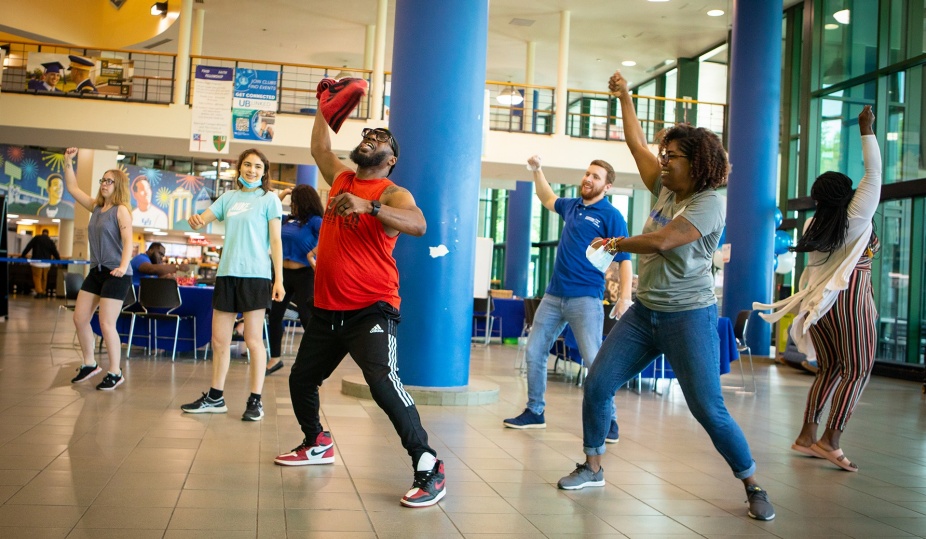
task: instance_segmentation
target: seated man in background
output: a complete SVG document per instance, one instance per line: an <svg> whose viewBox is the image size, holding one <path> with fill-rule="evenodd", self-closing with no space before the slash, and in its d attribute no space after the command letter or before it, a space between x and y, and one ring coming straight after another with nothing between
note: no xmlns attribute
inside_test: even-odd
<svg viewBox="0 0 926 539"><path fill-rule="evenodd" d="M141 253L133 258L130 263L133 270L133 285L140 285L141 278L150 277L173 277L177 271L188 271L189 268L187 264L181 264L177 265L173 264L162 263L166 253L165 247L160 242L152 242L145 253Z"/></svg>

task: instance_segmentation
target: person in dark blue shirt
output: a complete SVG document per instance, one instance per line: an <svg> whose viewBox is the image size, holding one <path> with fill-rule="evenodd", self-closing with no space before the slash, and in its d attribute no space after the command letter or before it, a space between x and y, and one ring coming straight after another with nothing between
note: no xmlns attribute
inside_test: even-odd
<svg viewBox="0 0 926 539"><path fill-rule="evenodd" d="M605 196L613 184L616 174L609 163L598 159L590 163L581 182L581 196L577 198L560 198L552 190L541 169L539 156L533 156L527 162L532 171L537 196L545 208L560 214L565 223L557 250L553 274L545 295L537 309L526 346L528 393L527 407L519 416L503 420L506 427L517 429L546 428L544 412L549 349L568 323L574 334L585 366L591 366L602 342L604 316L603 299L605 284L604 273L590 262L585 254L593 238L627 236L626 220ZM620 263L621 291L615 315L619 317L630 305L632 270L629 255L621 252L613 260ZM618 442L618 427L612 401L612 421L607 440L611 443Z"/></svg>
<svg viewBox="0 0 926 539"><path fill-rule="evenodd" d="M272 374L283 367L281 356L282 339L284 331L283 318L291 300L295 306L302 326L307 327L314 295L314 283L315 253L324 210L320 197L314 188L308 185L299 185L292 189L286 189L279 193L281 200L291 193L291 214L285 217L281 230L283 249L283 284L286 292L282 301L272 303L269 319L270 357L265 374Z"/></svg>
<svg viewBox="0 0 926 539"><path fill-rule="evenodd" d="M187 271L189 267L185 264L176 265L162 262L166 254L166 249L160 242L152 242L145 253L141 253L133 258L130 262L133 272L133 284L139 286L142 278L151 277L164 277L171 276L178 271Z"/></svg>

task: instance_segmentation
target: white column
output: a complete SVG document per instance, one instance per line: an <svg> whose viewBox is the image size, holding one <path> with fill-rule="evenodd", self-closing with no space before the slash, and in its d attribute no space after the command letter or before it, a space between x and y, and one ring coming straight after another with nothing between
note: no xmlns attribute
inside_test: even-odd
<svg viewBox="0 0 926 539"><path fill-rule="evenodd" d="M174 80L173 103L182 105L185 104L187 86L189 78L191 46L190 48L193 10L194 0L182 0L179 18L177 53L174 76Z"/></svg>
<svg viewBox="0 0 926 539"><path fill-rule="evenodd" d="M366 25L364 54L363 61L363 69L368 70L373 70L373 63L376 35L376 25Z"/></svg>
<svg viewBox="0 0 926 539"><path fill-rule="evenodd" d="M204 25L205 9L200 7L196 7L193 12L192 28L190 50L190 54L198 56L202 54L202 44Z"/></svg>
<svg viewBox="0 0 926 539"><path fill-rule="evenodd" d="M535 80L535 66L536 44L535 40L527 42L526 59L525 83L528 85L533 85ZM532 132L535 128L534 123L534 88L525 88L524 104L525 124L525 129Z"/></svg>
<svg viewBox="0 0 926 539"><path fill-rule="evenodd" d="M375 44L373 54L373 62L371 80L371 119L378 121L382 118L383 110L384 82L384 70L386 42L386 29L388 9L388 0L377 0L377 13L375 29Z"/></svg>
<svg viewBox="0 0 926 539"><path fill-rule="evenodd" d="M559 55L555 99L556 103L555 108L555 136L560 137L566 137L567 111L568 107L567 100L570 27L571 12L567 10L561 12L560 25Z"/></svg>

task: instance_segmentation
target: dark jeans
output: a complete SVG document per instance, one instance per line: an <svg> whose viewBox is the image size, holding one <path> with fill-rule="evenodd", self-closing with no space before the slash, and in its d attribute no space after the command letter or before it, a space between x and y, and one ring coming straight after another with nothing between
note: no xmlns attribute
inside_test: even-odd
<svg viewBox="0 0 926 539"><path fill-rule="evenodd" d="M314 270L308 266L303 268L293 269L283 268L283 284L285 291L285 295L281 302L273 301L269 313L269 333L270 357L277 358L281 356L281 345L284 332L283 320L285 312L291 301L295 304L303 328L307 328L310 317L314 294Z"/></svg>
<svg viewBox="0 0 926 539"><path fill-rule="evenodd" d="M292 403L296 417L307 440L311 443L323 429L319 416L319 387L332 373L348 352L361 369L375 401L391 420L414 466L424 452L436 455L436 451L429 446L427 434L423 428L413 400L405 390L397 374L396 329L400 319L399 312L386 302L379 302L366 308L349 311L332 311L314 308L300 345L289 379Z"/></svg>

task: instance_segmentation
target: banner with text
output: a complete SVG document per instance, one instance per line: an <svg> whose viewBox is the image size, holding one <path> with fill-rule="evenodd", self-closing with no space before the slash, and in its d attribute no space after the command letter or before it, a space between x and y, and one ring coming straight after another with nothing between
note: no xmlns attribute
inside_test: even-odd
<svg viewBox="0 0 926 539"><path fill-rule="evenodd" d="M234 87L233 83L234 69L229 67L220 67L196 65L193 94L190 151L229 154L229 126L232 118L230 105L232 101Z"/></svg>
<svg viewBox="0 0 926 539"><path fill-rule="evenodd" d="M275 115L277 107L278 71L270 70L237 69L235 74L234 95L234 101L232 114L233 136L234 140L244 140L272 142L274 133Z"/></svg>

